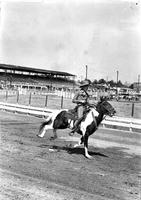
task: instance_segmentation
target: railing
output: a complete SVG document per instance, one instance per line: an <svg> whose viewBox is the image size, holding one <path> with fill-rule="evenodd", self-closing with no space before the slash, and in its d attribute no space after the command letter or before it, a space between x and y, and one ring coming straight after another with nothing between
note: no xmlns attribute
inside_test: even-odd
<svg viewBox="0 0 141 200"><path fill-rule="evenodd" d="M112 117L107 117L101 122L103 123L101 123L104 128L111 128L124 130L137 132L141 132L141 119L131 118L126 118L114 116L115 117L110 118Z"/></svg>
<svg viewBox="0 0 141 200"><path fill-rule="evenodd" d="M0 100L1 102L14 103L25 105L35 106L46 107L49 105L50 107L50 104L53 105L55 104L55 108L62 109L65 105L65 100L69 99L71 101L72 97L73 99L74 94L73 92L63 91L58 90L52 91L47 91L49 92L43 91L36 91L36 93L33 89L33 91L22 90L22 93L21 91L7 90L1 90L0 93Z"/></svg>
<svg viewBox="0 0 141 200"><path fill-rule="evenodd" d="M0 102L10 103L35 107L49 108L54 109L70 109L72 108L76 105L72 103L72 99L74 95L74 94L73 90L60 90L44 91L24 90L20 91L8 90L0 90ZM116 111L116 116L120 117L137 118L141 119L141 102L121 102L112 100L110 103L115 109ZM96 98L91 98L90 103L96 102L98 101L94 99Z"/></svg>
<svg viewBox="0 0 141 200"><path fill-rule="evenodd" d="M124 130L137 132L141 132L141 119L129 118L118 117L114 116L115 117L107 117L102 121L101 125L105 128L111 128ZM10 111L11 112L24 114L31 115L38 117L46 118L51 115L52 115L53 112L58 112L61 110L54 109L42 108L27 106L15 104L4 103L0 102L0 110Z"/></svg>
<svg viewBox="0 0 141 200"><path fill-rule="evenodd" d="M46 118L47 117L51 114L52 114L53 110L52 109L48 109L35 107L28 106L15 104L4 103L0 102L0 110L10 111L16 113L27 114L35 116L40 117ZM54 109L54 111L58 111L56 110Z"/></svg>

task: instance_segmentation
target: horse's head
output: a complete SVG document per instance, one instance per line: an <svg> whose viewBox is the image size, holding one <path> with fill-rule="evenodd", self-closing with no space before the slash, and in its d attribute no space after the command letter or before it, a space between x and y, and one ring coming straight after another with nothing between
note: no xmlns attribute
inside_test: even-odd
<svg viewBox="0 0 141 200"><path fill-rule="evenodd" d="M107 101L106 97L101 97L99 102L97 103L96 110L100 113L105 114L103 115L108 115L112 117L116 112L112 105Z"/></svg>

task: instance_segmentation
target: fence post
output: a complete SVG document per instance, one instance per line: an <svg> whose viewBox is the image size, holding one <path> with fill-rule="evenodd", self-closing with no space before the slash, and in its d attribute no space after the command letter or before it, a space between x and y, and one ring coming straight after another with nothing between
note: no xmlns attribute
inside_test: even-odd
<svg viewBox="0 0 141 200"><path fill-rule="evenodd" d="M132 111L131 115L133 118L134 114L134 103L132 103Z"/></svg>
<svg viewBox="0 0 141 200"><path fill-rule="evenodd" d="M30 91L29 100L29 105L31 105L31 93Z"/></svg>
<svg viewBox="0 0 141 200"><path fill-rule="evenodd" d="M61 110L63 107L63 94L61 97Z"/></svg>
<svg viewBox="0 0 141 200"><path fill-rule="evenodd" d="M8 98L8 90L6 90L6 102Z"/></svg>
<svg viewBox="0 0 141 200"><path fill-rule="evenodd" d="M17 104L19 101L19 91L17 89Z"/></svg>
<svg viewBox="0 0 141 200"><path fill-rule="evenodd" d="M45 103L45 107L47 107L48 99L48 95L46 95Z"/></svg>

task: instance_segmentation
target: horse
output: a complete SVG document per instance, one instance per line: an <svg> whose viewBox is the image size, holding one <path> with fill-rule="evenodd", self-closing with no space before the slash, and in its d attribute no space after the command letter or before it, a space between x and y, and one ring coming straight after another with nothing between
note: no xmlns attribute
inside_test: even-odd
<svg viewBox="0 0 141 200"><path fill-rule="evenodd" d="M95 105L93 104L89 104L87 111L84 116L77 129L76 132L81 135L80 141L79 141L78 145L73 146L75 147L84 144L85 156L85 157L90 159L93 158L89 155L88 150L88 140L89 136L93 134L97 129L101 122L107 115L112 117L116 112L114 108L112 106L105 98L101 98L99 102ZM59 129L73 128L76 118L76 107L75 109L69 110L63 110L56 112L58 113L53 113L53 115L49 117L48 118L46 121L41 124L39 131L38 137L44 137L46 130L51 129L53 129L54 138L53 136L52 139L56 139L57 138L57 134L56 130Z"/></svg>

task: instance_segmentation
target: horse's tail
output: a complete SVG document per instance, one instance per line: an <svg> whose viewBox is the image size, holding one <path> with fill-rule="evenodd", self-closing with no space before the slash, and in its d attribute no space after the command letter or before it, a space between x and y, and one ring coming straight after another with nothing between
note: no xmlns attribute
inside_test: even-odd
<svg viewBox="0 0 141 200"><path fill-rule="evenodd" d="M52 118L50 117L48 117L47 121L44 122L40 125L39 132L40 133L46 125L50 125L52 122Z"/></svg>

